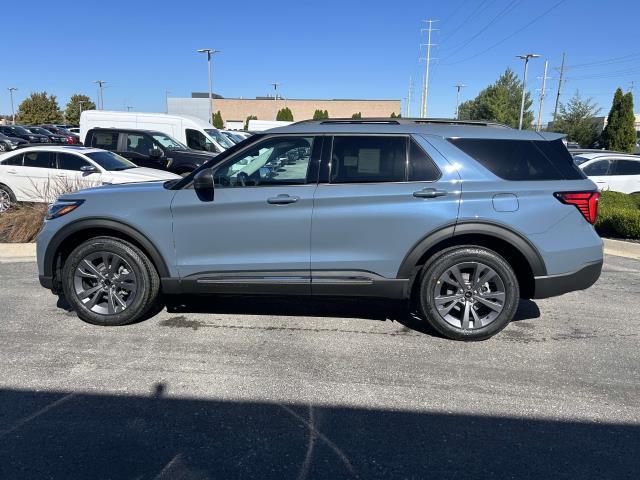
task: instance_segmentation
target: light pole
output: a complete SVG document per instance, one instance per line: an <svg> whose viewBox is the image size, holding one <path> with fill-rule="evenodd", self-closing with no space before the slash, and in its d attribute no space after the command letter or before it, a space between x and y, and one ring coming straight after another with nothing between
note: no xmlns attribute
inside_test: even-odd
<svg viewBox="0 0 640 480"><path fill-rule="evenodd" d="M10 93L11 102L12 118L12 124L15 124L15 115L13 99L13 92L17 90L17 88L15 87L8 87L8 89Z"/></svg>
<svg viewBox="0 0 640 480"><path fill-rule="evenodd" d="M100 109L104 111L103 91L103 85L108 82L101 80L95 80L97 81L92 82L97 84L99 88L99 101Z"/></svg>
<svg viewBox="0 0 640 480"><path fill-rule="evenodd" d="M169 114L168 113L168 97L171 92L167 90L165 90L165 113Z"/></svg>
<svg viewBox="0 0 640 480"><path fill-rule="evenodd" d="M456 102L455 115L455 119L457 120L459 116L459 101L460 93L461 89L467 86L468 85L462 84L457 84L453 87L456 88Z"/></svg>
<svg viewBox="0 0 640 480"><path fill-rule="evenodd" d="M211 58L213 54L218 53L222 53L218 50L206 48L196 50L200 53L207 53L208 71L208 84L209 90L208 94L209 102L209 122L211 123L213 119L213 106L212 83L212 73Z"/></svg>
<svg viewBox="0 0 640 480"><path fill-rule="evenodd" d="M277 82L272 82L271 84L274 88L274 103L276 112L275 117L276 120L277 118L277 110L278 112L277 105L277 88L282 84Z"/></svg>
<svg viewBox="0 0 640 480"><path fill-rule="evenodd" d="M531 58L537 58L541 55L528 53L523 55L517 55L517 58L524 60L524 73L522 85L522 95L520 112L519 123L519 130L522 129L524 109L526 93L526 84L528 67L528 63Z"/></svg>
<svg viewBox="0 0 640 480"><path fill-rule="evenodd" d="M79 119L83 110L82 109L82 104L86 102L84 101L80 101L80 100L78 101L79 105Z"/></svg>

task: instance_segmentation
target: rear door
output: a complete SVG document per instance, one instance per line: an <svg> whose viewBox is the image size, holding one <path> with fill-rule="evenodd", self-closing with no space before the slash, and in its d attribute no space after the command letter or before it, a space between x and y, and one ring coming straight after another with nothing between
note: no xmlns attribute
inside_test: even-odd
<svg viewBox="0 0 640 480"><path fill-rule="evenodd" d="M617 158L612 160L610 180L610 186L611 190L629 194L633 193L640 192L640 157L638 160L632 159Z"/></svg>
<svg viewBox="0 0 640 480"><path fill-rule="evenodd" d="M63 187L62 183L58 177L55 165L55 153L43 150L34 150L36 151L25 152L23 159L23 167L18 167L22 187L25 195L30 201L39 202L51 202L60 194Z"/></svg>
<svg viewBox="0 0 640 480"><path fill-rule="evenodd" d="M337 284L350 278L372 274L388 278L396 278L401 263L410 250L423 238L441 227L455 223L460 192L457 186L458 176L445 159L422 136L394 135L338 135L328 138L324 150L319 184L314 197L311 242L311 263L314 294L332 282Z"/></svg>

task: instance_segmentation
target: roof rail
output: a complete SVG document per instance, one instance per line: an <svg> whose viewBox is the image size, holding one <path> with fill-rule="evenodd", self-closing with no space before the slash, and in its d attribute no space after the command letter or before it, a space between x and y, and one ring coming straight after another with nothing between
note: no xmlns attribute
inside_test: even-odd
<svg viewBox="0 0 640 480"><path fill-rule="evenodd" d="M460 120L445 118L405 118L374 117L370 118L364 118L358 119L348 118L314 119L303 120L295 123L298 124L310 123L327 124L369 124L392 125L408 124L412 123L417 124L431 124L477 126L487 126L505 128L512 128L507 125L498 122L474 120Z"/></svg>
<svg viewBox="0 0 640 480"><path fill-rule="evenodd" d="M509 126L498 122L479 120L463 120L444 118L416 118L414 119L408 119L415 123L436 124L449 124L454 125L477 126L489 126L505 128L512 128Z"/></svg>

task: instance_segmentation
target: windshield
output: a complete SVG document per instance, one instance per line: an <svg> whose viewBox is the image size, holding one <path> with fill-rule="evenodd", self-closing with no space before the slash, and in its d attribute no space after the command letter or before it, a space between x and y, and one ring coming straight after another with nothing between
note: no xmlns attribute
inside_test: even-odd
<svg viewBox="0 0 640 480"><path fill-rule="evenodd" d="M31 133L23 127L19 126L14 126L13 128L15 132L21 135L28 135Z"/></svg>
<svg viewBox="0 0 640 480"><path fill-rule="evenodd" d="M29 130L33 133L41 134L46 135L51 135L51 132L48 131L43 128L37 127L30 127Z"/></svg>
<svg viewBox="0 0 640 480"><path fill-rule="evenodd" d="M119 171L138 167L137 165L122 157L110 151L101 151L97 152L87 153L86 156L98 164L107 171Z"/></svg>
<svg viewBox="0 0 640 480"><path fill-rule="evenodd" d="M227 149L232 147L233 146L233 142L232 142L219 132L218 130L214 129L205 129L205 132L208 134L215 140L224 148Z"/></svg>
<svg viewBox="0 0 640 480"><path fill-rule="evenodd" d="M573 157L573 159L576 164L577 165L581 165L591 159L583 157L581 156L577 155Z"/></svg>
<svg viewBox="0 0 640 480"><path fill-rule="evenodd" d="M157 133L152 134L153 139L157 141L162 147L168 150L179 150L188 149L185 145L174 139L164 134Z"/></svg>

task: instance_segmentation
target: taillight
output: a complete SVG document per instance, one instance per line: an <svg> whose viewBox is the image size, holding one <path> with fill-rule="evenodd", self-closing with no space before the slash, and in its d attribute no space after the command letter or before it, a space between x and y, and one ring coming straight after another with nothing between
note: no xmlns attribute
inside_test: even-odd
<svg viewBox="0 0 640 480"><path fill-rule="evenodd" d="M600 193L596 191L594 192L563 192L555 193L555 196L563 203L575 206L589 223L593 224L597 221L598 204Z"/></svg>

